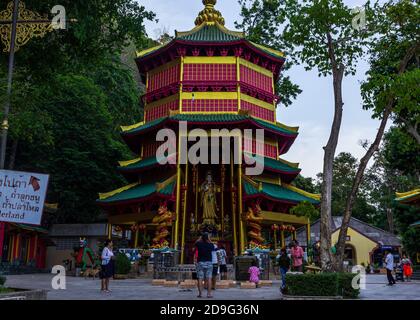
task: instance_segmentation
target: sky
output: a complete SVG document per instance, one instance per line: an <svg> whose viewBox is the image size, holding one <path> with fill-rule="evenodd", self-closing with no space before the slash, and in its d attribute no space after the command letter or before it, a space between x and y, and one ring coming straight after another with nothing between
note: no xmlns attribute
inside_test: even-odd
<svg viewBox="0 0 420 320"><path fill-rule="evenodd" d="M280 104L277 110L277 121L292 126L300 126L298 137L288 153L282 156L285 160L299 163L302 170L301 174L306 177L315 177L317 173L322 172L323 162L323 147L327 142L333 117L334 103L332 77L318 77L317 71L305 71L303 66L294 66L288 73L294 83L298 84L303 91L297 98L290 107L286 108ZM371 113L362 109L362 100L360 92L360 82L365 79L365 72L369 69L365 60L358 63L357 75L346 77L343 82L343 91L344 107L343 120L336 155L340 152L349 152L359 159L363 156L365 151L359 144L360 140L374 140L379 121L371 119ZM157 15L158 22L146 22L146 29L150 37L155 38L163 29L173 36L175 30L182 31L191 30L194 26L194 22L199 12L204 8L201 0L138 0L146 9L154 11ZM241 20L240 13L240 7L237 0L219 0L215 8L221 12L225 19L227 28L235 31L234 22ZM365 0L346 0L346 4L351 7L361 6Z"/></svg>

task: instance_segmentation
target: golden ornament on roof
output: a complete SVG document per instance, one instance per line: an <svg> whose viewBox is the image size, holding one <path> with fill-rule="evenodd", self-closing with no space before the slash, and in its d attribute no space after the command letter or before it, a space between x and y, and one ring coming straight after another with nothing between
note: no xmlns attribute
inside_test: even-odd
<svg viewBox="0 0 420 320"><path fill-rule="evenodd" d="M225 21L221 13L217 10L214 7L217 2L217 0L204 0L202 1L205 6L204 10L201 11L195 21L195 25L197 26L203 24L201 23L210 22L216 22L221 25L225 26Z"/></svg>

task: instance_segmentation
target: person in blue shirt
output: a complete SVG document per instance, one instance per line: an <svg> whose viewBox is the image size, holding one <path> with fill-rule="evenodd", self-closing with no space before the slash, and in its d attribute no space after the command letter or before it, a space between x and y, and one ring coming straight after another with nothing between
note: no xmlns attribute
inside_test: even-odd
<svg viewBox="0 0 420 320"><path fill-rule="evenodd" d="M394 258L391 252L387 251L386 250L385 255L386 255L385 260L386 269L387 273L388 285L391 286L395 284L396 282L392 274L392 272L394 269Z"/></svg>

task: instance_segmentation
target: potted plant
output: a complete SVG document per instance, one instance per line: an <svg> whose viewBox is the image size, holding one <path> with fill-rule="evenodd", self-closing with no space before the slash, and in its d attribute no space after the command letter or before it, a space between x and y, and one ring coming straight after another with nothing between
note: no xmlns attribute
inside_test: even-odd
<svg viewBox="0 0 420 320"><path fill-rule="evenodd" d="M126 279L129 272L130 272L131 268L131 264L130 260L126 255L122 253L118 253L115 260L115 274L114 279Z"/></svg>
<svg viewBox="0 0 420 320"><path fill-rule="evenodd" d="M378 263L374 263L373 267L373 271L375 274L379 274L380 272L379 264Z"/></svg>
<svg viewBox="0 0 420 320"><path fill-rule="evenodd" d="M366 272L366 274L370 274L371 272L371 267L370 263L368 263L365 270Z"/></svg>

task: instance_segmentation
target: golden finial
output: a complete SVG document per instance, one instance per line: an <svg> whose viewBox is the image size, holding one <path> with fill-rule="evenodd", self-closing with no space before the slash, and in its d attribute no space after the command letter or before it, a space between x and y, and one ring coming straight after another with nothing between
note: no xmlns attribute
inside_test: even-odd
<svg viewBox="0 0 420 320"><path fill-rule="evenodd" d="M217 0L204 0L202 1L205 6L204 10L201 11L195 21L195 25L197 26L203 24L201 23L210 22L216 22L223 26L225 25L225 21L221 13L214 8L217 2Z"/></svg>

